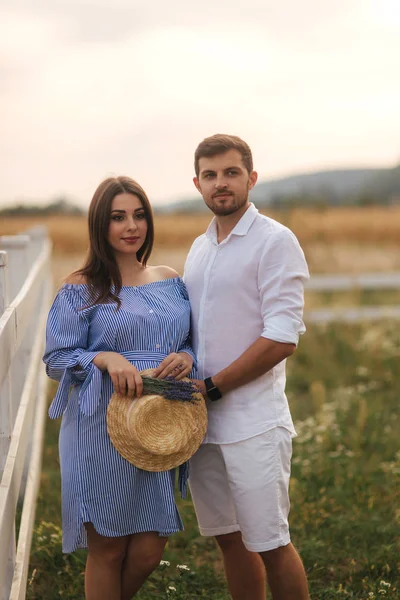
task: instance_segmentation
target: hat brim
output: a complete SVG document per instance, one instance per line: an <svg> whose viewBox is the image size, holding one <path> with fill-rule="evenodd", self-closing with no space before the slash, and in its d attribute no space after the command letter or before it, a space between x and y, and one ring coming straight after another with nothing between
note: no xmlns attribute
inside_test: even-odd
<svg viewBox="0 0 400 600"><path fill-rule="evenodd" d="M188 460L196 451L204 438L207 428L207 411L204 399L200 393L196 395L196 402L192 403L169 400L157 395L149 395L131 399L114 393L110 400L107 412L107 430L112 443L118 452L130 463L143 470L157 472L169 470L179 466ZM129 430L127 418L128 412L134 408L137 417L135 421L135 435ZM153 375L151 370L141 371L142 375ZM149 439L145 446L140 443L140 439ZM141 411L144 418L141 418Z"/></svg>

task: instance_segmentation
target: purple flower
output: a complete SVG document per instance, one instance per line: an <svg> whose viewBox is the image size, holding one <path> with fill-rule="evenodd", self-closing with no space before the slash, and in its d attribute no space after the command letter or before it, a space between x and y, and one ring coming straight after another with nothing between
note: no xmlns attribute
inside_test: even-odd
<svg viewBox="0 0 400 600"><path fill-rule="evenodd" d="M160 395L167 399L185 402L197 402L200 398L193 395L199 392L198 391L197 387L192 381L178 381L171 377L168 377L164 379L159 379L143 376L143 394L155 394Z"/></svg>

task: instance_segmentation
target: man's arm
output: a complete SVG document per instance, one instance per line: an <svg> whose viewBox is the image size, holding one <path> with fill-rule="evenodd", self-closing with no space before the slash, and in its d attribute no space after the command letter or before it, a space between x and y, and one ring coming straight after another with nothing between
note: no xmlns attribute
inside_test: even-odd
<svg viewBox="0 0 400 600"><path fill-rule="evenodd" d="M234 389L250 382L269 371L283 360L294 353L296 346L295 344L281 343L262 337L260 337L241 355L227 367L218 373L212 376L212 380L215 386L220 390L223 395ZM203 381L195 381L199 386L202 393L206 393L205 385Z"/></svg>

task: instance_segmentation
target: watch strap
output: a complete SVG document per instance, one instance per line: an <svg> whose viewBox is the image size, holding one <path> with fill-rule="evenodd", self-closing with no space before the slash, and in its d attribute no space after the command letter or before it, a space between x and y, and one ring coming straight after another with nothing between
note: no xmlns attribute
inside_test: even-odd
<svg viewBox="0 0 400 600"><path fill-rule="evenodd" d="M211 377L208 377L204 379L204 380L207 396L211 401L215 401L219 400L222 396L222 394L218 387L213 382Z"/></svg>

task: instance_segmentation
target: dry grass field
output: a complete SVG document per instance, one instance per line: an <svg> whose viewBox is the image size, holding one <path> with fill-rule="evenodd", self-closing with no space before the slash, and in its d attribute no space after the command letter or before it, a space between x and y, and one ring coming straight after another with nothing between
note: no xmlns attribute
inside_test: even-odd
<svg viewBox="0 0 400 600"><path fill-rule="evenodd" d="M270 211L268 215L283 223L295 232L304 250L312 273L350 273L372 271L400 270L400 207L396 207L330 208L317 210L307 209L296 209L285 211ZM85 217L53 216L45 218L7 217L0 218L0 235L22 232L36 224L45 223L53 242L54 255L57 260L57 277L62 277L79 265L87 247L87 229ZM194 238L204 232L211 218L209 213L193 215L182 214L170 215L155 215L156 240L152 262L167 264L182 272L185 256Z"/></svg>
<svg viewBox="0 0 400 600"><path fill-rule="evenodd" d="M308 331L288 366L288 396L299 437L295 440L291 482L291 528L293 541L300 550L307 572L312 600L400 598L400 459L398 435L400 421L398 364L400 337L397 323L384 320L380 323L307 325ZM299 210L270 214L294 231L303 247L312 273L346 273L400 270L400 207L351 209ZM83 597L83 575L86 556L84 550L64 557L61 550L59 461L57 443L59 422L47 421L43 468L29 571L27 596L28 600L77 600ZM221 561L212 539L199 537L191 500L179 500L178 504L185 524L185 532L170 538L164 557L168 562L160 566L138 594L138 600L197 600L229 600L221 569ZM156 217L156 244L151 263L168 264L182 272L186 254L194 238L204 231L210 219L209 215L171 215ZM86 218L54 217L44 220L53 241L55 285L81 264L87 245ZM307 294L306 307L388 303L400 305L400 291L356 290L352 292ZM22 232L43 220L0 217L0 235ZM55 384L50 387L50 396L54 395Z"/></svg>

